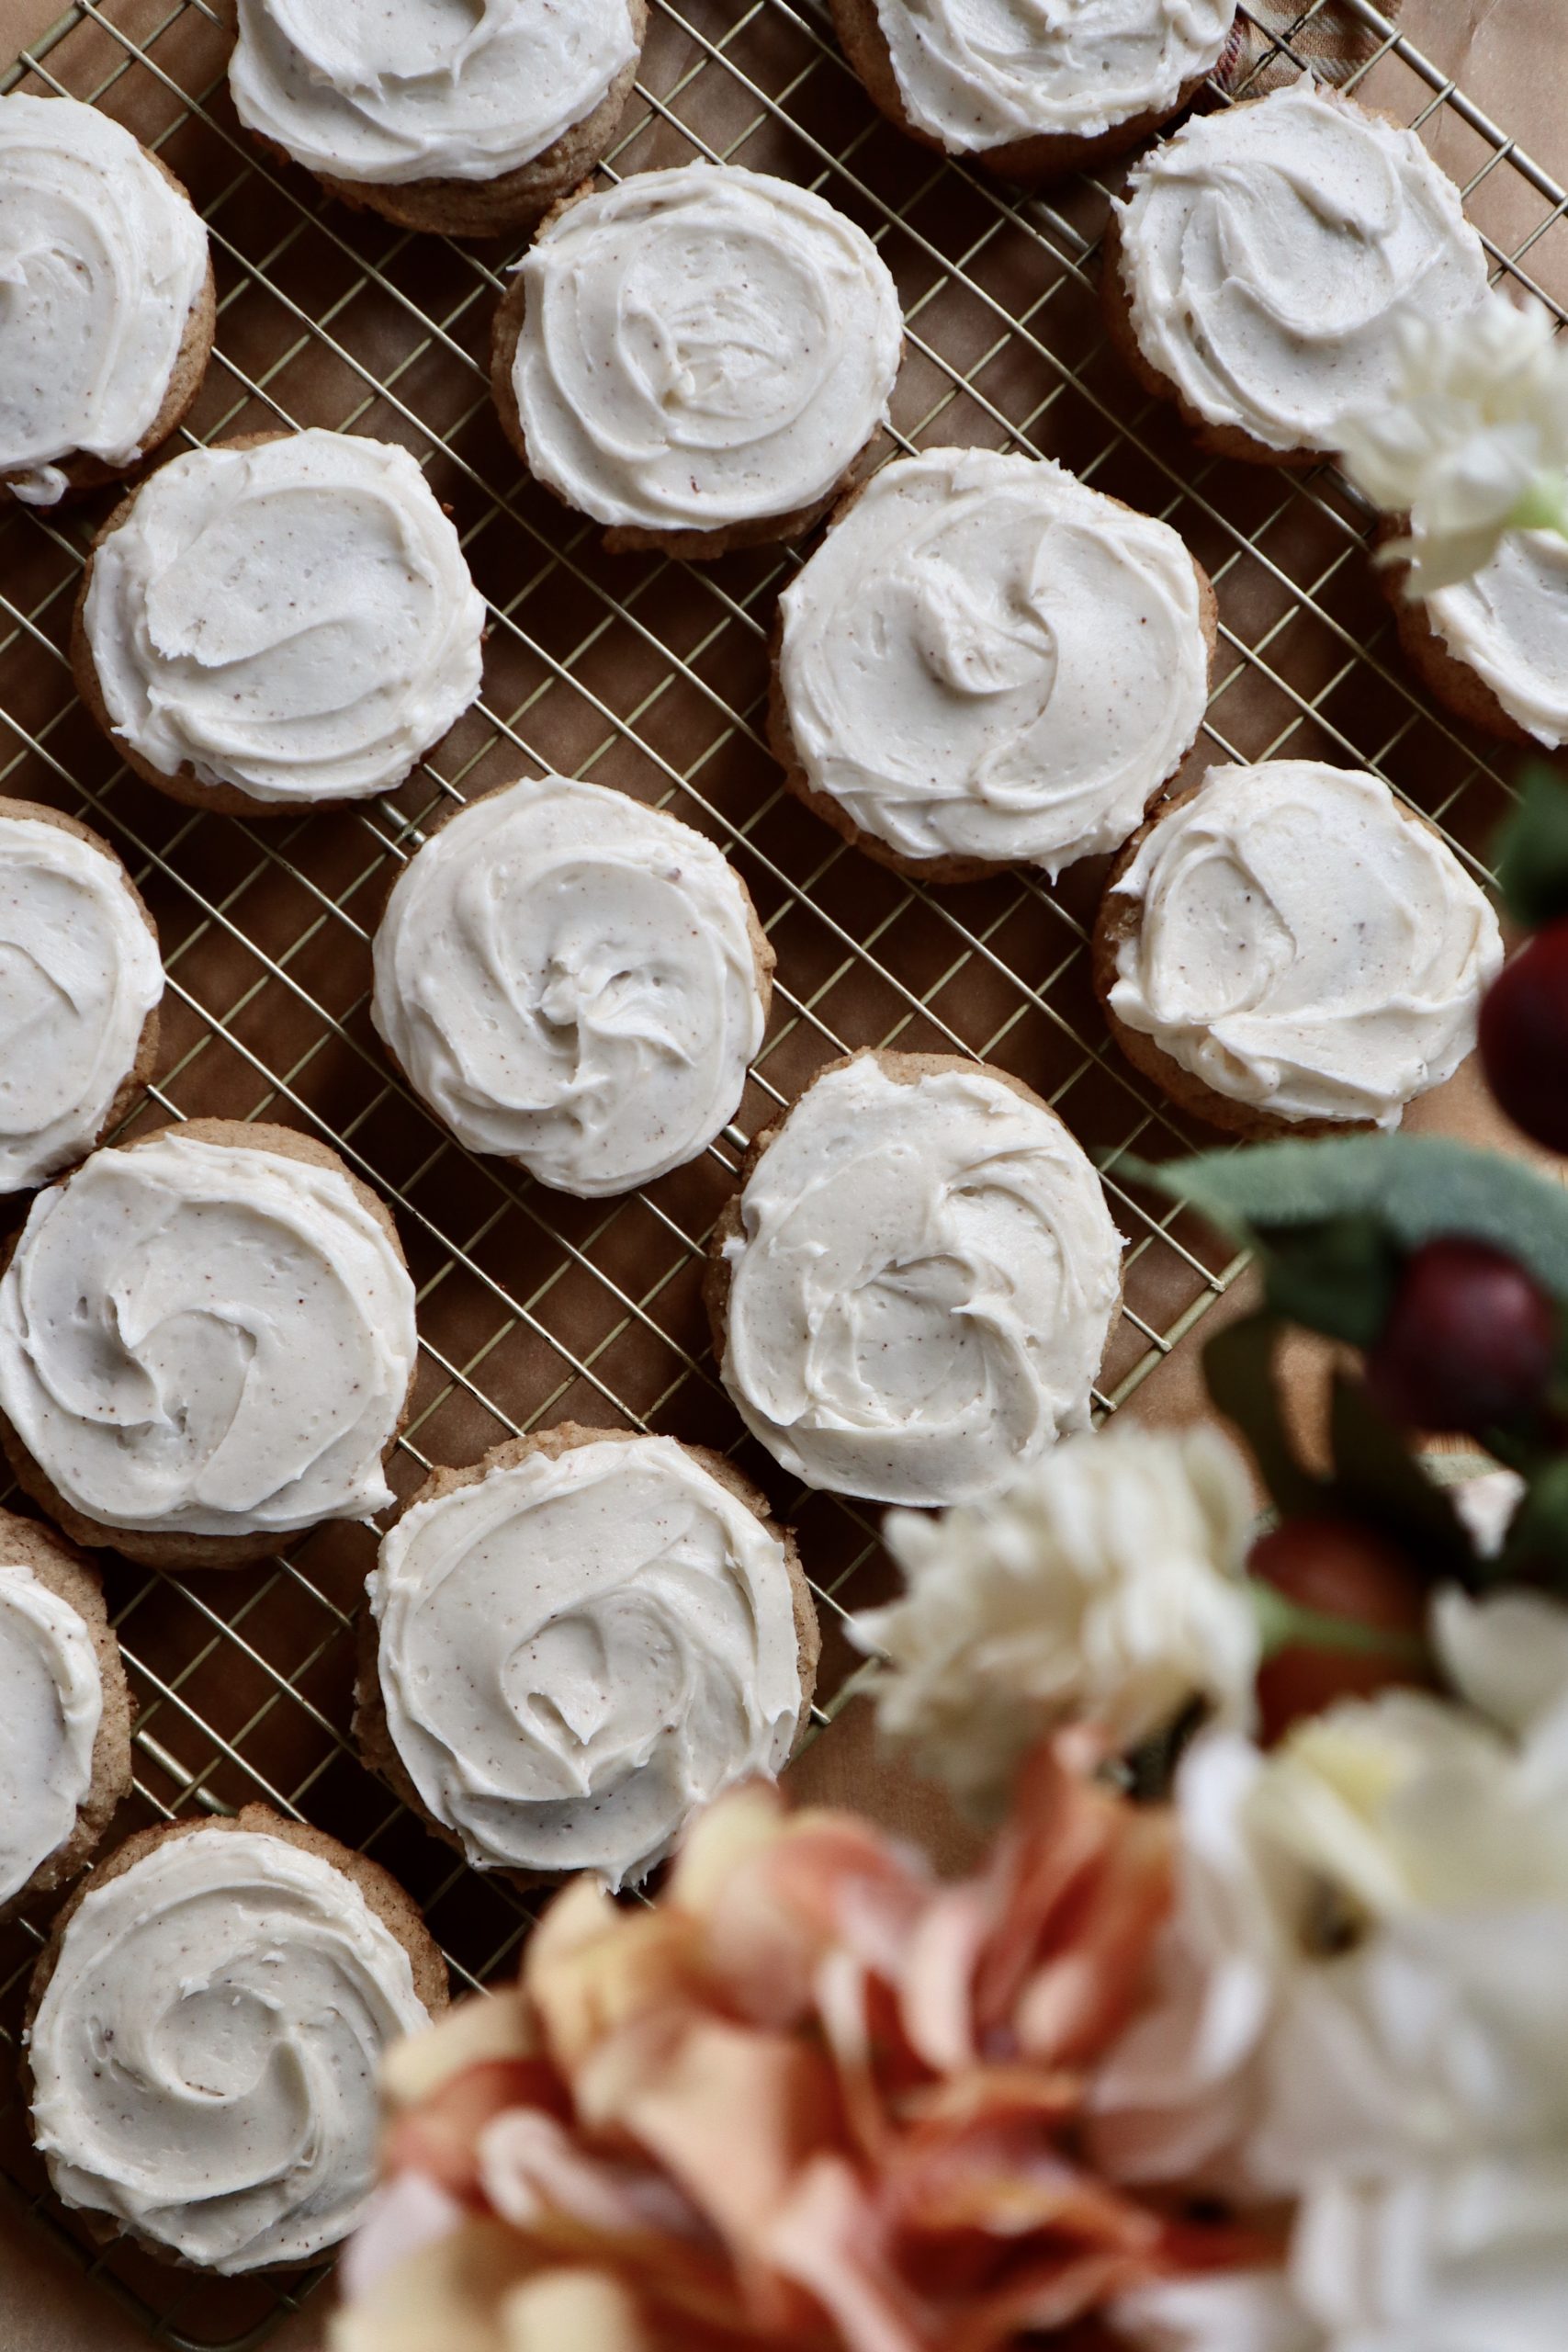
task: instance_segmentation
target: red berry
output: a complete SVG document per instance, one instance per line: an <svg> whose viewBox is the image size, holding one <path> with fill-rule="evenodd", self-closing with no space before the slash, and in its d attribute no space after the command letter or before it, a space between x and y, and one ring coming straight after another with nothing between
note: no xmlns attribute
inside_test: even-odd
<svg viewBox="0 0 1568 2352"><path fill-rule="evenodd" d="M1535 935L1506 967L1483 1000L1478 1022L1481 1059L1493 1093L1506 1115L1532 1139L1559 1153L1568 1154L1568 921L1558 921Z"/></svg>
<svg viewBox="0 0 1568 2352"><path fill-rule="evenodd" d="M1249 1555L1248 1571L1302 1607L1409 1640L1424 1634L1427 1602L1425 1584L1399 1547L1356 1521L1305 1516L1287 1522L1259 1539ZM1421 1662L1407 1647L1382 1653L1315 1646L1305 1641L1288 1643L1264 1662L1256 1679L1261 1731L1266 1745L1277 1741L1292 1724L1346 1697L1365 1697L1390 1685L1418 1683L1427 1679Z"/></svg>
<svg viewBox="0 0 1568 2352"><path fill-rule="evenodd" d="M1417 1429L1483 1435L1491 1428L1516 1424L1535 1416L1544 1401L1557 1351L1557 1315L1553 1304L1516 1260L1487 1243L1456 1236L1427 1241L1406 1261L1384 1329L1366 1356L1367 1385L1374 1402L1392 1419Z"/></svg>

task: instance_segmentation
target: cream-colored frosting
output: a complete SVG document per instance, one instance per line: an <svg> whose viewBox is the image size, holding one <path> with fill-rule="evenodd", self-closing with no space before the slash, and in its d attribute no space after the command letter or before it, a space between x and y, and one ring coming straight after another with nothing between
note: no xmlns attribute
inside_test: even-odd
<svg viewBox="0 0 1568 2352"><path fill-rule="evenodd" d="M399 447L315 428L247 449L197 449L165 465L141 487L127 517L96 549L84 617L94 665L114 729L165 775L188 765L202 783L232 786L268 804L364 797L396 786L459 718L479 691L485 607L470 579L457 533L412 457Z"/></svg>
<svg viewBox="0 0 1568 2352"><path fill-rule="evenodd" d="M939 449L890 463L857 498L784 595L779 675L795 749L811 786L837 800L858 827L908 858L1039 862L1053 876L1070 860L1119 847L1192 741L1207 702L1208 657L1193 562L1177 532L1099 493L1054 463L978 450Z"/></svg>
<svg viewBox="0 0 1568 2352"><path fill-rule="evenodd" d="M117 860L72 833L38 820L0 815L0 1194L37 1184L80 1156L96 1141L120 1087L133 1067L145 1021L163 996L164 975L158 948Z"/></svg>
<svg viewBox="0 0 1568 2352"><path fill-rule="evenodd" d="M824 499L886 418L899 360L903 325L897 288L876 248L854 223L810 190L739 167L699 164L638 175L573 205L546 227L520 267L527 293L512 376L532 470L570 504L604 524L655 530L709 529L787 514Z"/></svg>
<svg viewBox="0 0 1568 2352"><path fill-rule="evenodd" d="M341 1171L260 1149L188 1139L174 1129L132 1148L96 1153L64 1184L38 1196L0 1287L0 1408L55 1487L74 1509L109 1526L220 1537L301 1529L333 1516L366 1518L391 1501L380 1458L395 1431L417 1350L412 1284L388 1235Z"/></svg>
<svg viewBox="0 0 1568 2352"><path fill-rule="evenodd" d="M209 1828L163 1841L116 1878L91 1885L69 1925L31 2030L32 2127L56 2191L67 2203L114 2215L124 2226L198 2266L231 2274L312 2259L352 2230L375 2184L378 2059L391 2041L429 2024L406 1951L346 1874L319 1855L262 1832Z"/></svg>
<svg viewBox="0 0 1568 2352"><path fill-rule="evenodd" d="M188 201L163 175L130 134L107 115L76 100L18 94L0 98L0 474L22 501L42 506L56 503L68 485L58 462L81 453L122 469L135 462L164 404L192 309L200 296L208 270L207 232Z"/></svg>
<svg viewBox="0 0 1568 2352"><path fill-rule="evenodd" d="M784 1543L680 1444L665 1437L584 1443L551 1458L538 1453L409 1510L383 1541L368 1593L378 1625L378 1675L390 1736L427 1811L459 1838L479 1868L597 1871L612 1887L642 1877L670 1851L687 1815L740 1776L779 1771L792 1748L804 1702L791 1576Z"/></svg>
<svg viewBox="0 0 1568 2352"><path fill-rule="evenodd" d="M1427 618L1450 655L1472 669L1490 689L1509 717L1543 744L1555 749L1568 741L1568 542L1554 531L1510 532L1502 540L1495 556L1470 580L1441 589L1425 601Z"/></svg>
<svg viewBox="0 0 1568 2352"><path fill-rule="evenodd" d="M527 165L593 110L639 50L627 0L242 0L238 40L230 64L230 86L240 119L316 173L373 186L423 180L484 181Z"/></svg>
<svg viewBox="0 0 1568 2352"><path fill-rule="evenodd" d="M741 1197L741 1230L725 1247L731 1274L722 1379L749 1427L783 1465L809 1485L886 1501L934 1507L972 1500L1009 1485L1066 1430L1087 1427L1092 1385L1119 1297L1121 1245L1096 1172L1063 1124L985 1069L928 1070L908 1085L865 1053L818 1079L795 1105L754 1169Z"/></svg>
<svg viewBox="0 0 1568 2352"><path fill-rule="evenodd" d="M44 1861L69 1838L92 1782L94 1747L102 1713L102 1682L93 1639L77 1611L37 1578L26 1565L0 1563L0 1905L17 1895Z"/></svg>
<svg viewBox="0 0 1568 2352"><path fill-rule="evenodd" d="M1213 768L1200 789L1156 820L1115 890L1138 904L1136 928L1119 944L1111 1011L1215 1092L1281 1118L1398 1124L1404 1104L1450 1076L1473 1045L1479 997L1503 961L1498 922L1485 896L1432 830L1403 814L1387 786L1375 776L1305 760Z"/></svg>
<svg viewBox="0 0 1568 2352"><path fill-rule="evenodd" d="M1410 132L1303 79L1257 102L1193 120L1146 155L1133 175L1131 198L1120 206L1121 263L1137 342L1145 356L1209 424L1240 429L1273 450L1335 450L1344 413L1374 405L1390 393L1400 373L1400 324L1407 318L1447 319L1468 312L1487 291L1486 256L1455 187Z"/></svg>
<svg viewBox="0 0 1568 2352"><path fill-rule="evenodd" d="M1209 73L1222 53L1235 14L1235 0L875 0L877 19L890 57L904 111L913 123L953 152L981 151L1041 134L1093 138L1135 116L1174 108L1183 85Z"/></svg>
<svg viewBox="0 0 1568 2352"><path fill-rule="evenodd" d="M469 1148L515 1157L542 1182L584 1197L617 1193L648 1182L697 1155L733 1117L765 1024L744 891L718 849L680 821L613 790L549 775L486 797L448 821L399 877L375 943L374 1023L416 1091Z"/></svg>

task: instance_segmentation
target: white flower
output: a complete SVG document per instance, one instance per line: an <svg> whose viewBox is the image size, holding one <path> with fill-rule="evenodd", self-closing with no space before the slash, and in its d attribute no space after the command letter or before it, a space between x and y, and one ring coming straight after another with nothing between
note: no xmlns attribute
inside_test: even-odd
<svg viewBox="0 0 1568 2352"><path fill-rule="evenodd" d="M1207 1427L1170 1436L1134 1430L1066 1440L1019 1486L993 1501L933 1516L893 1511L884 1525L888 1546L908 1578L904 1599L851 1621L852 1637L887 1661L874 1685L880 1724L965 1801L982 1808L1004 1801L1018 1762L1047 1728L1070 1720L1092 1720L1124 1751L1168 1726L1196 1695L1229 1722L1247 1718L1258 1660L1257 1623L1239 1572L1254 1512L1249 1479L1235 1448Z"/></svg>
<svg viewBox="0 0 1568 2352"><path fill-rule="evenodd" d="M1237 1740L1196 1743L1179 1781L1181 1857L1177 1913L1166 1936L1153 2006L1115 2051L1099 2086L1100 2154L1125 2177L1208 2179L1252 2199L1295 2206L1285 2270L1149 2289L1117 2313L1128 2340L1156 2352L1561 2352L1568 2325L1568 1610L1538 1595L1506 1592L1478 1602L1449 1591L1433 1609L1433 1641L1460 1700L1399 1691L1330 1710L1264 1758Z"/></svg>
<svg viewBox="0 0 1568 2352"><path fill-rule="evenodd" d="M1472 575L1489 560L1506 529L1568 526L1568 346L1555 341L1548 315L1494 295L1461 318L1440 322L1409 318L1401 323L1403 380L1378 408L1352 412L1340 421L1341 457L1349 477L1375 504L1391 514L1409 514L1412 536L1385 550L1386 558L1410 560L1407 594L1421 597Z"/></svg>

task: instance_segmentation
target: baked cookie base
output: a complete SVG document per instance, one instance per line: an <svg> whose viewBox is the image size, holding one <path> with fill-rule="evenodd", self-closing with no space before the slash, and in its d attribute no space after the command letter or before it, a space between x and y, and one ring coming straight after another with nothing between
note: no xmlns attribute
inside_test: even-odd
<svg viewBox="0 0 1568 2352"><path fill-rule="evenodd" d="M81 1872L100 1843L120 1802L131 1792L132 1777L130 1737L135 1711L117 1639L111 1626L97 1570L84 1553L39 1522L0 1510L0 1565L25 1565L40 1584L71 1608L82 1621L94 1645L102 1688L102 1711L92 1756L92 1778L68 1838L37 1867L26 1886L0 1908L0 1919L8 1919L39 1894L59 1890Z"/></svg>
<svg viewBox="0 0 1568 2352"><path fill-rule="evenodd" d="M33 510L46 516L61 506L110 484L133 479L149 470L162 453L162 447L185 421L199 392L211 355L216 331L216 282L210 255L202 286L189 311L162 404L144 435L139 455L120 466L81 451L71 453L54 462L65 479L66 489L53 504ZM156 153L143 146L141 152L181 198L189 203L188 191ZM0 475L0 489L18 503L33 503L17 499L16 481L22 477Z"/></svg>
<svg viewBox="0 0 1568 2352"><path fill-rule="evenodd" d="M87 1893L123 1874L164 1843L201 1831L236 1832L268 1835L325 1860L356 1886L368 1906L408 1954L416 1994L434 2022L451 2007L446 1964L413 1899L382 1866L306 1823L288 1819L264 1804L246 1804L234 1816L176 1820L135 1833L103 1860L61 1910L31 1973L25 2016L24 2047L29 2044L32 2026L60 1959L66 1930ZM97 2208L70 2208L100 2247L128 2238L161 2262L183 2270L207 2272L157 2240L134 2232ZM264 2267L240 2275L249 2278L288 2277L320 2265L321 2254L303 2262ZM35 2093L29 2061L24 2063L24 2084L29 2112Z"/></svg>
<svg viewBox="0 0 1568 2352"><path fill-rule="evenodd" d="M130 1115L150 1082L156 1066L160 1036L160 1006L154 1005L144 1020L131 1064L91 1141L44 1182L52 1182L75 1167ZM155 923L122 861L108 842L83 822L45 805L0 797L0 821L24 820L48 824L97 850L118 868L124 886L156 947L161 946ZM25 1187L10 1194L0 1193L0 1200L20 1203L26 1193L39 1187Z"/></svg>
<svg viewBox="0 0 1568 2352"><path fill-rule="evenodd" d="M770 676L765 722L769 743L791 793L852 846L879 865L914 881L941 886L960 886L1037 862L1026 859L992 860L958 854L921 859L906 854L876 834L862 828L836 797L814 786L798 753L781 674L784 631L783 606L776 606L769 640ZM1218 600L1206 570L1190 555L1199 589L1200 619L1206 648L1207 671L1212 693L1218 642ZM1172 766L1154 786L1145 802L1145 812L1154 808L1190 754L1201 727L1201 720ZM829 523L829 534L845 517L861 493L862 483L839 503ZM1063 861L1063 873L1078 861L1071 856ZM1112 500L1109 503L1132 513L1122 501Z"/></svg>
<svg viewBox="0 0 1568 2352"><path fill-rule="evenodd" d="M1424 600L1408 598L1404 592L1410 570L1405 563L1378 564L1375 574L1393 611L1402 653L1420 682L1454 718L1501 741L1540 753L1550 748L1508 713L1492 688L1470 664L1453 653L1432 623ZM1379 548L1408 534L1408 520L1383 522L1374 542Z"/></svg>
<svg viewBox="0 0 1568 2352"><path fill-rule="evenodd" d="M861 485L880 462L889 437L879 425L836 482L814 503L776 515L751 518L710 529L654 530L626 525L601 525L602 543L607 553L655 551L689 560L708 561L736 550L798 537L822 520L847 493ZM492 331L491 369L491 392L504 433L525 469L570 512L580 513L554 486L534 473L513 380L513 369L526 310L525 286L520 276L513 280L497 309ZM593 190L580 187L554 207L545 227Z"/></svg>
<svg viewBox="0 0 1568 2352"><path fill-rule="evenodd" d="M66 1500L31 1453L8 1419L0 1413L0 1446L20 1487L73 1543L88 1548L110 1548L142 1566L178 1572L241 1566L276 1555L311 1532L307 1528L222 1536L119 1527L87 1516ZM293 1129L264 1122L197 1119L157 1129L115 1148L131 1152L173 1132L198 1141L263 1150L337 1172L347 1180L361 1205L369 1211L389 1238L400 1263L406 1264L395 1223L382 1198L355 1176L334 1150ZM382 1451L383 1463L389 1462L409 1416L417 1373L416 1361L396 1424ZM0 1254L0 1275L4 1274L21 1236L18 1227Z"/></svg>
<svg viewBox="0 0 1568 2352"><path fill-rule="evenodd" d="M472 1866L526 1892L581 1874L581 1866L563 1873L472 1863L459 1833L430 1813L404 1763L389 1728L378 1671L379 1627L367 1601L358 1620L353 1735L366 1768L377 1774L434 1836L469 1860ZM739 1472L727 1456L702 1445L682 1444L681 1450L739 1502L784 1548L791 1584L802 1697L791 1754L797 1748L808 1724L820 1653L820 1625L798 1552L795 1532L773 1520L766 1496ZM539 1455L549 1460L597 1442L635 1443L639 1433L623 1428L597 1428L569 1421L517 1440L506 1441L465 1468L438 1467L404 1505L400 1514L481 1481L491 1472L510 1469Z"/></svg>
<svg viewBox="0 0 1568 2352"><path fill-rule="evenodd" d="M877 109L904 134L938 153L969 162L998 177L1029 185L1043 184L1078 171L1090 171L1124 154L1187 110L1209 77L1200 74L1182 85L1169 107L1146 109L1090 136L1069 133L1041 133L994 146L953 150L908 116L874 0L830 0L834 26L846 58Z"/></svg>

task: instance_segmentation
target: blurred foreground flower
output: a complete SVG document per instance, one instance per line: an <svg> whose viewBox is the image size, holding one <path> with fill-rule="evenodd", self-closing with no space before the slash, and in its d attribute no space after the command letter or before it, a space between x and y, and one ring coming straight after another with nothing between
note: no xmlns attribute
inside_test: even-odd
<svg viewBox="0 0 1568 2352"><path fill-rule="evenodd" d="M1557 342L1545 311L1519 309L1501 295L1492 295L1475 310L1453 321L1406 320L1402 328L1403 379L1392 396L1376 409L1353 412L1341 422L1341 456L1347 473L1366 496L1387 514L1408 514L1412 535L1385 548L1382 560L1409 561L1406 594L1421 597L1471 577L1490 560L1506 530L1541 528L1568 535L1568 346Z"/></svg>
<svg viewBox="0 0 1568 2352"><path fill-rule="evenodd" d="M1191 2222L1107 2185L1073 2149L1085 2072L1131 2015L1169 1897L1169 1817L1092 1782L1093 1744L1081 1735L1037 1749L1021 1778L1016 1810L982 1875L945 1886L853 1815L785 1811L777 1793L753 1785L719 1800L690 1835L657 1906L622 1909L585 1882L559 1895L531 1937L518 1990L474 2002L392 2055L386 2185L344 2267L346 2303L333 2323L333 2352L976 2352L1068 2324L1119 2293L1265 2253L1258 2237Z"/></svg>
<svg viewBox="0 0 1568 2352"><path fill-rule="evenodd" d="M885 1522L886 1543L908 1580L906 1598L851 1621L852 1637L887 1662L873 1687L881 1731L911 1747L919 1762L976 1811L993 1814L1004 1805L1020 1759L1047 1726L1089 1720L1123 1753L1170 1726L1195 1698L1229 1724L1247 1721L1259 1652L1256 1616L1241 1571L1255 1506L1242 1456L1213 1426L1167 1435L1134 1429L1071 1439L1055 1447L1023 1482L991 1502L933 1514L892 1511Z"/></svg>

